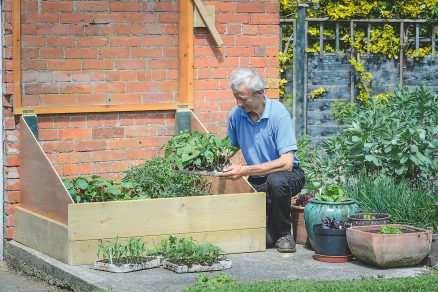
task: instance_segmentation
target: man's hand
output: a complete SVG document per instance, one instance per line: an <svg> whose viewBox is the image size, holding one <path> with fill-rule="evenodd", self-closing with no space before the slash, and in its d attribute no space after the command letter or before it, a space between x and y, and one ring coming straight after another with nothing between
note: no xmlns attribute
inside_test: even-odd
<svg viewBox="0 0 438 292"><path fill-rule="evenodd" d="M247 170L247 166L237 165L231 165L227 167L217 175L220 177L224 177L228 179L237 180L243 176L248 175Z"/></svg>

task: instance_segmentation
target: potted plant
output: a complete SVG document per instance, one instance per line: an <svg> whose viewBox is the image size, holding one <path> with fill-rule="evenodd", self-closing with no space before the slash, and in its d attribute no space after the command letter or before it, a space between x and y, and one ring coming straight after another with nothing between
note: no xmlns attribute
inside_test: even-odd
<svg viewBox="0 0 438 292"><path fill-rule="evenodd" d="M348 217L348 222L353 226L363 226L376 225L380 225L389 224L390 222L390 215L389 215L385 213L356 213L358 214L353 214L349 216Z"/></svg>
<svg viewBox="0 0 438 292"><path fill-rule="evenodd" d="M197 131L190 132L186 131L182 133L174 136L164 146L166 159L172 162L174 169L181 171L215 176L219 172L223 170L226 166L230 164L230 157L236 153L237 149L230 144L228 137L221 139L210 133L201 133Z"/></svg>
<svg viewBox="0 0 438 292"><path fill-rule="evenodd" d="M346 229L351 226L351 224L335 218L331 219L327 217L322 219L321 224L315 224L313 228L315 236L315 243L314 247L315 251L315 259L326 262L345 262L351 260L351 253L348 247L346 236Z"/></svg>
<svg viewBox="0 0 438 292"><path fill-rule="evenodd" d="M304 217L306 228L311 246L315 249L315 240L314 236L313 225L320 223L322 219L326 217L330 218L334 218L338 220L346 221L349 215L357 212L358 206L355 201L352 200L345 196L343 189L337 184L330 184L330 185L323 187L315 197L310 199L305 208L304 213Z"/></svg>
<svg viewBox="0 0 438 292"><path fill-rule="evenodd" d="M217 271L231 268L232 262L224 257L224 253L222 249L210 243L198 244L191 238L182 238L178 239L174 236L170 236L167 240L162 240L159 248L165 258L162 263L164 268L168 269L177 273L185 273L200 272Z"/></svg>
<svg viewBox="0 0 438 292"><path fill-rule="evenodd" d="M359 226L348 228L346 233L348 244L353 256L360 260L377 267L382 268L389 268L409 266L413 266L419 264L428 254L431 246L432 238L432 230L419 228L407 225L397 224L383 225Z"/></svg>
<svg viewBox="0 0 438 292"><path fill-rule="evenodd" d="M160 257L148 255L145 243L138 237L132 237L124 241L119 241L118 236L114 242L99 240L98 248L98 252L97 254L99 259L93 266L94 269L99 270L117 273L131 272L146 269L155 268L160 266Z"/></svg>
<svg viewBox="0 0 438 292"><path fill-rule="evenodd" d="M299 244L310 245L310 241L309 241L305 225L304 218L304 209L310 198L313 198L316 194L305 191L305 192L299 195L297 199L292 201L291 208L291 213L293 233L294 241Z"/></svg>

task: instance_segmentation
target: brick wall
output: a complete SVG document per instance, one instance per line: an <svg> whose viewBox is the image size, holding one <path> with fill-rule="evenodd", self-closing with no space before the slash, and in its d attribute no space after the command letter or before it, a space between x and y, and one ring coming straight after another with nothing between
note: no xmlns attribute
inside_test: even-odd
<svg viewBox="0 0 438 292"><path fill-rule="evenodd" d="M146 1L142 0L122 1L91 1L21 0L22 60L22 105L44 106L161 103L178 101L178 18L179 0ZM202 1L206 5L215 5L216 26L225 44L217 48L212 37L206 28L196 28L194 38L194 110L206 127L215 134L224 135L227 113L236 104L227 83L235 67L252 67L257 69L267 82L267 90L270 97L278 98L278 81L279 5L277 0L234 1L223 0L219 1ZM173 111L143 112L43 115L38 116L39 140L46 153L61 177L95 174L113 178L120 177L129 166L160 155L159 148L175 133L175 116ZM3 60L5 90L3 98L5 166L5 232L7 238L13 238L14 208L20 201L19 154L19 118L13 115L12 32L12 0L4 0L4 16L5 22Z"/></svg>

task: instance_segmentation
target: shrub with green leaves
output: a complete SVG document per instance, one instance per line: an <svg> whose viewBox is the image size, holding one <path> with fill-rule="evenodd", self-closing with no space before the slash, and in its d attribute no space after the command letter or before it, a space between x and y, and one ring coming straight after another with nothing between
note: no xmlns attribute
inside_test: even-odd
<svg viewBox="0 0 438 292"><path fill-rule="evenodd" d="M406 89L401 89L395 93L388 103L379 102L373 98L369 100L368 105L353 107L343 113L345 124L343 132L324 142L323 147L332 161L336 162L346 173L357 173L364 169L369 172L378 171L397 178L420 179L425 190L437 193L438 183L438 95L432 94L426 90L419 88L413 91Z"/></svg>
<svg viewBox="0 0 438 292"><path fill-rule="evenodd" d="M425 192L414 182L409 181L405 179L397 182L395 178L382 174L366 174L362 173L356 176L352 177L351 176L344 187L345 192L358 203L359 207L362 212L376 213L385 213L390 215L392 223L405 224L423 228L431 227L436 228L438 225L438 207L433 204L438 200L438 195Z"/></svg>
<svg viewBox="0 0 438 292"><path fill-rule="evenodd" d="M139 197L134 192L134 184L131 182L125 182L117 180L108 180L96 175L89 177L81 176L71 179L64 179L63 181L71 197L76 203L93 202L115 201L120 200L130 200Z"/></svg>
<svg viewBox="0 0 438 292"><path fill-rule="evenodd" d="M178 238L174 236L169 236L168 240L162 240L160 244L156 249L155 254L161 254L173 263L180 265L186 265L190 266L196 264L210 265L218 262L221 258L222 260L224 252L221 248L210 243L205 243L201 244L197 243L191 238Z"/></svg>
<svg viewBox="0 0 438 292"><path fill-rule="evenodd" d="M131 167L125 174L123 181L134 185L135 191L136 194L141 197L152 198L163 198L172 197L191 196L208 195L210 186L206 179L202 175L185 174L173 171L171 162L161 157L160 157L146 161L141 165Z"/></svg>
<svg viewBox="0 0 438 292"><path fill-rule="evenodd" d="M225 166L229 164L229 157L235 153L237 149L230 144L228 137L221 139L210 133L201 133L196 131L190 132L186 131L182 133L174 136L164 146L166 159L173 163L177 169L181 170L200 171L221 171Z"/></svg>
<svg viewBox="0 0 438 292"><path fill-rule="evenodd" d="M335 184L330 184L321 188L320 193L315 196L315 199L320 201L333 202L342 202L350 200L345 195L344 191L339 185Z"/></svg>

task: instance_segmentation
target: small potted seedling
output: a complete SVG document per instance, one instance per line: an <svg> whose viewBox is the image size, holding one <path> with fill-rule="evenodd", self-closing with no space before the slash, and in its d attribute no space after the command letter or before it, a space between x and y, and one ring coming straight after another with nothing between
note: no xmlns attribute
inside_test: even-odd
<svg viewBox="0 0 438 292"><path fill-rule="evenodd" d="M327 217L322 219L321 224L315 224L313 227L315 235L315 259L320 261L331 262L343 262L351 260L351 253L348 247L346 236L346 229L351 226L351 224L335 218L329 218Z"/></svg>
<svg viewBox="0 0 438 292"><path fill-rule="evenodd" d="M177 238L174 236L170 236L169 239L161 242L161 249L165 258L162 263L164 268L179 273L187 273L200 272L217 271L231 268L232 262L226 259L222 249L210 243L202 243L204 244L197 243L191 238Z"/></svg>
<svg viewBox="0 0 438 292"><path fill-rule="evenodd" d="M98 246L98 256L99 260L94 263L93 268L97 270L119 273L131 272L139 270L154 268L160 266L160 258L154 255L153 256L149 255L145 243L138 237L132 237L124 241L119 241L118 236L114 242L100 240Z"/></svg>
<svg viewBox="0 0 438 292"><path fill-rule="evenodd" d="M357 214L353 214L348 217L348 222L350 222L352 226L361 226L378 225L389 224L390 222L390 217L388 214L382 213L355 213Z"/></svg>

